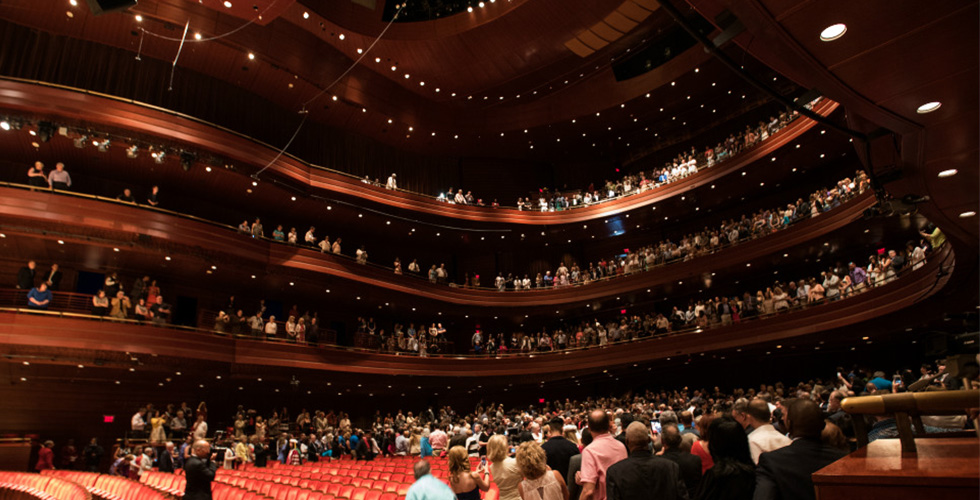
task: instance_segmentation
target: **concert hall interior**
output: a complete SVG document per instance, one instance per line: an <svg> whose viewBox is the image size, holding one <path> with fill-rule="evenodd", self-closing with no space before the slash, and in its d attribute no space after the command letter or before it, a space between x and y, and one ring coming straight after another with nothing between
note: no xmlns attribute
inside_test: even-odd
<svg viewBox="0 0 980 500"><path fill-rule="evenodd" d="M980 2L968 0L922 2L753 0L1 0L0 19L0 500L122 498L329 500L689 498L693 499L966 498L980 494L980 224Z"/></svg>

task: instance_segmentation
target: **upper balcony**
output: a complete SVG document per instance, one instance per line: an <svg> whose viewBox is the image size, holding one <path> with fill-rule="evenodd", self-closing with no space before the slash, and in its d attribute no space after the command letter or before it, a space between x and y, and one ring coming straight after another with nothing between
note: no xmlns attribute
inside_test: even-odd
<svg viewBox="0 0 980 500"><path fill-rule="evenodd" d="M72 89L6 79L0 81L0 107L11 112L41 116L46 120L72 124L77 131L89 128L111 130L120 137L142 136L141 143L160 142L215 155L236 166L236 171L246 175L260 170L262 165L269 165L262 177L312 197L339 196L352 202L378 207L384 210L400 210L410 215L452 220L466 223L515 226L546 226L579 223L619 215L676 197L699 187L706 186L761 159L769 157L778 149L797 140L817 124L814 120L801 116L765 140L743 150L731 158L698 168L696 173L678 176L676 181L661 185L657 183L627 195L612 198L564 211L519 210L507 207L471 206L441 202L438 198L401 190L390 190L347 174L307 163L290 155L280 155L277 149L229 130L159 108ZM812 110L827 117L839 106L824 98Z"/></svg>

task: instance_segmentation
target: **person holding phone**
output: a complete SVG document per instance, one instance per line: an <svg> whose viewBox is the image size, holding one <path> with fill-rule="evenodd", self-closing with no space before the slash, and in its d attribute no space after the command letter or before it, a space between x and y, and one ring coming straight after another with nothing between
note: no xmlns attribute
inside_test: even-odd
<svg viewBox="0 0 980 500"><path fill-rule="evenodd" d="M465 448L461 446L455 446L449 450L447 463L449 475L449 485L458 500L481 500L481 491L486 492L490 488L486 475L486 457L483 458L477 471L471 471L468 454Z"/></svg>

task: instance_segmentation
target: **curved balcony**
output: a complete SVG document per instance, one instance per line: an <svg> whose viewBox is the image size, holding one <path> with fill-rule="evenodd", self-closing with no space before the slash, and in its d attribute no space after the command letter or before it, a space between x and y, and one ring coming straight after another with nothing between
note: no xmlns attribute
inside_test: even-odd
<svg viewBox="0 0 980 500"><path fill-rule="evenodd" d="M547 374L591 370L620 364L624 365L677 356L715 351L765 342L774 342L863 323L907 308L940 292L952 275L955 258L951 245L947 244L937 250L920 269L910 270L899 279L847 298L703 331L693 330L602 347L531 355L535 361L529 364L527 355L515 355L492 358L454 355L419 358L335 347L317 348L209 334L189 329L174 329L136 324L131 321L93 321L80 315L50 312L28 313L15 309L0 309L0 350L6 353L27 349L69 361L73 355L113 352L142 353L224 363L237 367L268 366L329 371L408 375L469 377Z"/></svg>
<svg viewBox="0 0 980 500"><path fill-rule="evenodd" d="M0 107L57 119L123 130L188 145L246 165L269 165L269 172L300 186L353 197L359 200L434 216L477 222L529 225L553 225L575 223L611 216L650 205L710 183L767 156L812 128L817 122L805 117L799 117L766 140L742 151L734 157L675 182L637 194L628 195L569 211L551 212L520 211L516 209L469 206L439 202L435 197L398 190L390 190L368 184L351 175L310 164L288 154L282 155L273 147L227 129L187 116L137 102L85 91L35 82L0 79ZM814 106L812 110L826 117L838 108L838 103L825 99Z"/></svg>
<svg viewBox="0 0 980 500"><path fill-rule="evenodd" d="M460 305L484 307L531 307L579 303L648 288L700 275L707 270L720 269L749 261L801 244L845 226L861 217L876 202L872 192L866 191L837 208L818 217L804 220L774 234L729 247L709 255L657 268L656 272L640 273L579 286L508 292L450 287L408 275L395 275L389 270L379 266L358 264L348 257L320 253L312 249L283 244L239 234L231 227L165 210L140 208L124 203L107 203L94 197L81 195L66 196L6 187L0 189L0 213L6 218L2 228L8 233L67 240L78 239L90 244L113 247L130 247L130 251L158 254L202 256L244 268L251 266L272 270L312 272L370 285L385 290Z"/></svg>

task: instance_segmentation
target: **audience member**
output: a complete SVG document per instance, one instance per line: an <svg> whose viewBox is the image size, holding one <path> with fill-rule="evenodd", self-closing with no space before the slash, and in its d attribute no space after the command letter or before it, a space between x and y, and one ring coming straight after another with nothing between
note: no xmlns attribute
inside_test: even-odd
<svg viewBox="0 0 980 500"><path fill-rule="evenodd" d="M447 459L449 485L458 500L481 500L481 491L488 491L489 485L487 481L485 463L476 471L472 471L466 449L460 446L450 448Z"/></svg>
<svg viewBox="0 0 980 500"><path fill-rule="evenodd" d="M662 427L663 458L675 462L679 467L689 498L694 498L702 476L701 458L690 453L690 447L685 448L685 442L676 425L668 425Z"/></svg>
<svg viewBox="0 0 980 500"><path fill-rule="evenodd" d="M193 444L191 450L191 456L184 466L186 482L182 500L212 500L211 484L215 477L217 469L217 463L213 461L215 456L211 453L211 446L206 440L196 440Z"/></svg>
<svg viewBox="0 0 980 500"><path fill-rule="evenodd" d="M553 470L547 465L545 452L537 442L532 440L523 442L518 449L516 455L516 461L519 469L524 479L518 486L519 495L524 500L568 500L569 493L564 481L564 478L559 471Z"/></svg>
<svg viewBox="0 0 980 500"><path fill-rule="evenodd" d="M605 410L595 409L588 416L588 426L592 436L592 443L583 450L580 480L575 481L582 485L581 499L585 500L604 500L606 496L606 472L611 465L627 458L628 453L625 447L610 434L610 419Z"/></svg>
<svg viewBox="0 0 980 500"><path fill-rule="evenodd" d="M644 498L652 498L668 500L687 499L687 487L682 478L679 466L672 461L652 454L650 450L651 440L651 431L644 422L634 421L625 429L629 457L610 466L606 472L607 495L610 500L628 500Z"/></svg>
<svg viewBox="0 0 980 500"><path fill-rule="evenodd" d="M697 500L752 500L755 488L755 473L749 449L747 436L742 426L731 417L724 416L713 419L708 433L711 437L710 452L714 464L702 477L697 496Z"/></svg>
<svg viewBox="0 0 980 500"><path fill-rule="evenodd" d="M761 454L787 446L791 443L790 439L777 431L770 423L772 415L767 402L758 398L749 401L743 398L736 401L733 410L733 416L748 433L750 451L753 463L757 465Z"/></svg>
<svg viewBox="0 0 980 500"><path fill-rule="evenodd" d="M545 453L548 467L559 473L563 481L568 476L569 462L572 456L579 454L578 446L565 438L563 434L564 420L560 417L554 417L549 421L548 428L549 426L548 438L541 446Z"/></svg>
<svg viewBox="0 0 980 500"><path fill-rule="evenodd" d="M124 188L123 192L116 198L117 200L128 203L137 203L129 188Z"/></svg>
<svg viewBox="0 0 980 500"><path fill-rule="evenodd" d="M50 270L46 273L45 282L51 291L58 290L62 279L62 273L59 269L59 264L51 264Z"/></svg>
<svg viewBox="0 0 980 500"><path fill-rule="evenodd" d="M455 500L456 496L450 487L430 474L431 469L429 463L424 460L419 460L414 467L414 473L415 481L408 491L406 496L406 500Z"/></svg>
<svg viewBox="0 0 980 500"><path fill-rule="evenodd" d="M47 310L52 299L52 292L47 289L47 283L41 283L38 287L32 288L27 295L27 305L29 309Z"/></svg>
<svg viewBox="0 0 980 500"><path fill-rule="evenodd" d="M35 287L36 265L35 261L31 260L27 264L26 266L22 267L18 271L16 288L20 289L29 290Z"/></svg>
<svg viewBox="0 0 980 500"><path fill-rule="evenodd" d="M48 183L50 188L64 191L70 189L72 182L69 173L65 170L65 166L61 161L55 164L55 170L48 175Z"/></svg>
<svg viewBox="0 0 980 500"><path fill-rule="evenodd" d="M44 166L42 162L36 161L33 167L29 168L27 175L28 177L28 184L33 187L49 187L49 185L46 174L44 172Z"/></svg>

